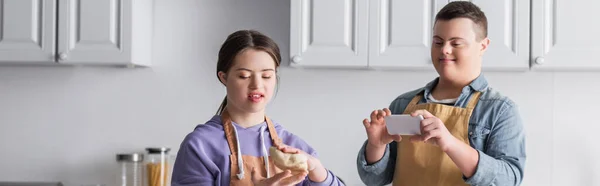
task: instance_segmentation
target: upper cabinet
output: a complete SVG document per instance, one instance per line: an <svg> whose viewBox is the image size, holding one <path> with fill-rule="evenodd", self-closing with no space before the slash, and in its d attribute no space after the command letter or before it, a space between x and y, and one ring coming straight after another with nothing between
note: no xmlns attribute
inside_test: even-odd
<svg viewBox="0 0 600 186"><path fill-rule="evenodd" d="M359 2L343 0L334 0L323 2L312 0L294 0L291 5L291 59L293 66L323 66L392 69L424 69L433 70L430 54L434 19L438 11L450 1L447 0L429 0L407 1L380 0L366 1L368 8L354 7ZM592 37L596 33L600 33L600 22L593 20L600 15L593 7L600 7L600 2L579 0L561 1L559 7L556 0L523 1L511 0L471 0L484 11L488 20L488 37L491 42L483 58L482 67L484 71L526 71L532 69L564 70L573 69L600 69L600 63L597 63L593 54L600 53L600 38Z"/></svg>
<svg viewBox="0 0 600 186"><path fill-rule="evenodd" d="M2 0L0 4L0 15L3 21L0 30L1 35L0 42L0 63L51 63L74 64L112 65L129 65L150 66L151 62L152 38L152 9L153 4L151 0L101 0L95 1L73 0Z"/></svg>
<svg viewBox="0 0 600 186"><path fill-rule="evenodd" d="M539 0L533 1L532 16L532 52L531 50L532 69L549 70L600 70L600 61L597 54L600 54L600 39L597 35L600 31L600 21L597 20L600 15L598 8L600 5L600 1L582 0L559 1L553 0Z"/></svg>
<svg viewBox="0 0 600 186"><path fill-rule="evenodd" d="M291 3L291 41L290 45L291 65L296 66L339 67L366 67L368 55L368 1L360 0L293 0Z"/></svg>
<svg viewBox="0 0 600 186"><path fill-rule="evenodd" d="M28 63L52 63L54 60L55 44L56 22L56 0L2 0L0 3L0 62Z"/></svg>
<svg viewBox="0 0 600 186"><path fill-rule="evenodd" d="M383 0L375 0L370 1L369 22L369 67L374 68L425 69L432 69L431 63L430 50L432 35L432 23L436 13L441 7L447 3L433 0L405 1Z"/></svg>
<svg viewBox="0 0 600 186"><path fill-rule="evenodd" d="M524 0L473 0L472 2L480 7L486 15L488 22L488 36L490 43L488 49L483 56L482 64L482 68L489 71L504 70L510 70L525 71L529 70L530 64L529 56L530 46L530 1Z"/></svg>

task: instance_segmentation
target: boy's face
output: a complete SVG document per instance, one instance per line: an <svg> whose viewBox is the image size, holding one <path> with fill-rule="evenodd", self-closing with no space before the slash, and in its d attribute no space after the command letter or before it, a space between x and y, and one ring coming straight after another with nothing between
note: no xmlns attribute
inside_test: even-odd
<svg viewBox="0 0 600 186"><path fill-rule="evenodd" d="M450 20L438 20L434 26L432 43L431 48L431 54L433 65L440 76L451 81L464 81L477 76L481 70L481 59L489 43L489 38L480 39L476 33L477 28L474 22L467 18L455 18Z"/></svg>

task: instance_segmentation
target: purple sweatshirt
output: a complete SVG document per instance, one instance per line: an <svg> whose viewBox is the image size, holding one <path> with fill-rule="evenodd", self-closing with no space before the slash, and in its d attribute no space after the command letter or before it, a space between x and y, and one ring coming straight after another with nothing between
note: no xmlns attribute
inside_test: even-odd
<svg viewBox="0 0 600 186"><path fill-rule="evenodd" d="M205 124L201 124L196 127L194 131L187 135L181 144L173 169L172 182L172 186L210 185L225 186L229 186L230 180L230 161L229 156L231 153L226 139L221 120L220 115L216 115ZM263 148L263 144L267 149L273 145L267 127L266 122L248 128L244 128L233 122L232 122L238 134L238 140L242 154L260 157L265 155ZM297 148L313 156L317 157L316 151L305 142L297 136L286 130L279 124L273 121L274 126L280 138L284 144ZM342 181L334 175L329 169L326 180L320 183L310 181L308 177L298 185L330 185L335 186L340 185L344 185ZM262 133L264 140L260 139ZM245 174L250 177L250 172Z"/></svg>

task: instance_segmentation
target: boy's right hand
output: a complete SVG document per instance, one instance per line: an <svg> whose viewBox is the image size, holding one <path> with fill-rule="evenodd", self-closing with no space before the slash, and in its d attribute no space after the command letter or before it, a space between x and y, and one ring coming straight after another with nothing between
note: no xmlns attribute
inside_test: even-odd
<svg viewBox="0 0 600 186"><path fill-rule="evenodd" d="M393 141L397 141L398 143L402 139L400 135L390 135L387 130L386 123L384 117L391 115L391 111L387 108L382 109L384 110L375 110L371 113L370 118L370 122L366 117L363 121L363 124L366 130L368 138L368 145L372 147L379 148L385 147L388 144Z"/></svg>

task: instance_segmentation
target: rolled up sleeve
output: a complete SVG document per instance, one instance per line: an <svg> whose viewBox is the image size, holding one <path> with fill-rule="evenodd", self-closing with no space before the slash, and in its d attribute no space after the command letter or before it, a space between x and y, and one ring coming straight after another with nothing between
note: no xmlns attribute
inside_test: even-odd
<svg viewBox="0 0 600 186"><path fill-rule="evenodd" d="M387 145L385 152L382 158L378 161L372 164L368 164L366 157L366 146L367 142L365 141L358 154L357 161L357 167L359 175L364 184L369 185L383 185L391 183L393 178L395 166L397 143L393 142Z"/></svg>

